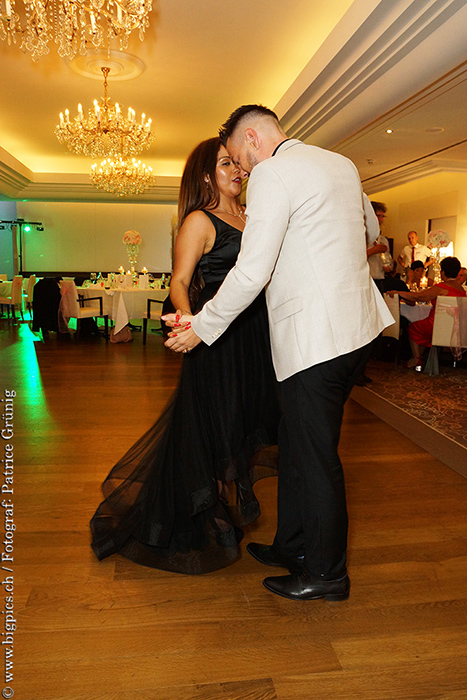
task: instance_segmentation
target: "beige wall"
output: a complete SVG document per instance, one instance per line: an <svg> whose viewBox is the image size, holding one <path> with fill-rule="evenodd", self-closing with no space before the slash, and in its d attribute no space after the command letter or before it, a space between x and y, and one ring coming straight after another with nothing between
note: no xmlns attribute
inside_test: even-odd
<svg viewBox="0 0 467 700"><path fill-rule="evenodd" d="M384 202L388 208L384 232L388 236L394 238L394 253L396 258L407 243L407 233L411 230L418 231L420 242L425 243L428 230L428 220L438 218L453 216L457 217L457 227L454 245L454 255L460 259L463 265L467 265L467 174L461 173L443 173L424 178L410 183L371 195L369 199Z"/></svg>
<svg viewBox="0 0 467 700"><path fill-rule="evenodd" d="M127 269L129 265L125 247L122 241L123 234L130 229L136 230L142 235L137 270L144 266L153 271L171 271L172 219L177 210L175 204L121 203L75 203L17 202L17 216L26 220L43 222L44 232L32 231L24 236L24 254L23 269L36 272L55 270L60 271L104 271L117 270L121 264Z"/></svg>

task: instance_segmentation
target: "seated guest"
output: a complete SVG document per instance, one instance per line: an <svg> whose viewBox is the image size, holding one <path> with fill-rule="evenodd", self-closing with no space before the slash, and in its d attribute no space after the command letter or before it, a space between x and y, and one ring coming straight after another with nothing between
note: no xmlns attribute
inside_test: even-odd
<svg viewBox="0 0 467 700"><path fill-rule="evenodd" d="M419 238L416 231L410 231L408 234L409 245L405 246L399 255L397 260L399 263L407 272L413 262L417 261L421 261L425 268L429 267L434 261L431 255L431 250L426 246L419 243Z"/></svg>
<svg viewBox="0 0 467 700"><path fill-rule="evenodd" d="M415 260L411 265L407 277L407 284L410 291L421 291L421 290L434 285L434 280L425 276L425 265L419 260Z"/></svg>
<svg viewBox="0 0 467 700"><path fill-rule="evenodd" d="M390 297L397 293L400 297L408 301L423 302L431 301L433 306L428 317L422 320L411 323L409 327L409 338L413 356L407 364L407 368L414 368L420 370L422 365L422 355L426 347L431 347L432 336L436 302L437 296L466 297L466 292L457 278L461 267L460 261L454 257L446 257L441 262L441 274L442 282L418 292L390 292Z"/></svg>
<svg viewBox="0 0 467 700"><path fill-rule="evenodd" d="M462 286L465 286L467 282L467 268L463 267L462 266L457 276L457 280L459 281Z"/></svg>

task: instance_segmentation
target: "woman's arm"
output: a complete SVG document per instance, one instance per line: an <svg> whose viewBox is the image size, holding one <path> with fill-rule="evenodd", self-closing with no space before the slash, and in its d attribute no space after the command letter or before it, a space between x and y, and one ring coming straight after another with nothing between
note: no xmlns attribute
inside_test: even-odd
<svg viewBox="0 0 467 700"><path fill-rule="evenodd" d="M448 294L448 291L442 288L437 285L432 286L432 287L422 290L419 292L409 292L397 291L396 293L403 299L416 302L418 301L423 302L431 301L433 299L439 296L444 296Z"/></svg>
<svg viewBox="0 0 467 700"><path fill-rule="evenodd" d="M215 241L215 229L208 217L202 211L194 211L187 216L176 238L175 244L174 267L170 287L170 296L173 306L184 314L191 314L190 302L188 292L191 280L196 267L203 254L210 251Z"/></svg>

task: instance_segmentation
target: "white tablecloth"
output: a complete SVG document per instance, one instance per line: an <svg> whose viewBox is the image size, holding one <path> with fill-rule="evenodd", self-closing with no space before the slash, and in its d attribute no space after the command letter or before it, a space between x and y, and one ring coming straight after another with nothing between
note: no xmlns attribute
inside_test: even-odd
<svg viewBox="0 0 467 700"><path fill-rule="evenodd" d="M95 285L85 288L77 288L78 294L82 295L86 298L96 297L101 296L103 300L103 309L115 323L115 333L119 332L123 327L129 323L130 319L141 319L146 311L148 299L155 299L163 302L169 294L169 289L140 289L136 288L124 290L120 290L106 289Z"/></svg>
<svg viewBox="0 0 467 700"><path fill-rule="evenodd" d="M415 306L411 306L407 304L401 303L400 306L400 314L409 320L410 323L421 320L425 318L429 315L432 308L431 304L415 304Z"/></svg>

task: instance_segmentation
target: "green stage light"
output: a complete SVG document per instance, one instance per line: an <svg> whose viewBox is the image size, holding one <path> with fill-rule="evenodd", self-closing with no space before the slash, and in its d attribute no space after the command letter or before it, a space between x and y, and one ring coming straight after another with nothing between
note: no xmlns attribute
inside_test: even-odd
<svg viewBox="0 0 467 700"><path fill-rule="evenodd" d="M24 227L24 231L26 232L30 232L31 230L31 226L29 225L25 225Z"/></svg>

